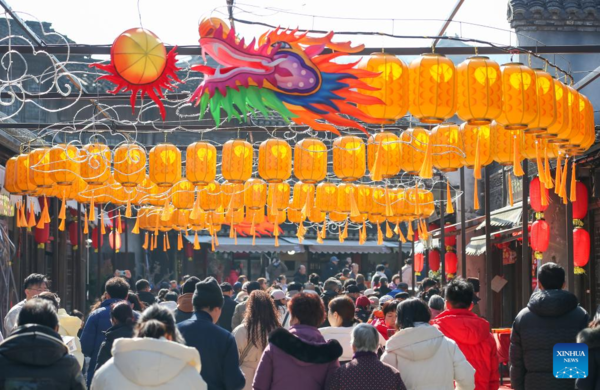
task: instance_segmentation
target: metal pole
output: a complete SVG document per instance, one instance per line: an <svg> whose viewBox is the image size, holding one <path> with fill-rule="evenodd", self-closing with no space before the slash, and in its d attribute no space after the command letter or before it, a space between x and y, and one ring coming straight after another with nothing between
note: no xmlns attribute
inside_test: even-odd
<svg viewBox="0 0 600 390"><path fill-rule="evenodd" d="M103 224L103 217L101 213L102 208L98 204L97 219L98 217L97 234L98 243L97 254L97 273L96 297L99 298L103 292L102 290L101 275L101 259L102 241L101 224Z"/></svg>
<svg viewBox="0 0 600 390"><path fill-rule="evenodd" d="M460 212L461 234L461 276L465 279L467 276L466 248L466 215L465 210L466 206L465 204L466 202L465 169L463 166L460 170L460 186L462 193L460 200Z"/></svg>
<svg viewBox="0 0 600 390"><path fill-rule="evenodd" d="M415 248L414 237L411 243L411 255L413 260L412 269L413 293L414 291L416 295L416 289L417 285L415 268L416 264L415 253ZM410 221L408 223L412 224L414 222Z"/></svg>
<svg viewBox="0 0 600 390"><path fill-rule="evenodd" d="M439 243L440 248L441 270L440 284L442 289L446 281L446 274L445 255L446 251L445 244L445 208L444 203L445 197L445 193L443 188L441 188L440 193L440 245Z"/></svg>
<svg viewBox="0 0 600 390"><path fill-rule="evenodd" d="M532 269L531 256L529 248L529 194L530 190L529 186L528 165L528 160L523 160L523 169L525 173L522 177L522 245L521 268L521 287L522 293L521 302L521 306L524 307L528 304L531 293L531 289L532 283L531 279Z"/></svg>
<svg viewBox="0 0 600 390"><path fill-rule="evenodd" d="M575 292L574 279L574 265L573 242L573 223L572 206L572 202L568 201L566 207L566 227L567 259L567 265L566 269L567 279L567 287L569 292L573 293ZM567 177L567 184L571 182L572 178L572 170L568 168ZM569 193L569 199L571 195L570 190L570 185L567 185L567 190Z"/></svg>
<svg viewBox="0 0 600 390"><path fill-rule="evenodd" d="M491 238L491 221L490 198L490 175L488 167L484 167L485 180L484 187L485 219L486 223L485 230L486 260L485 272L486 278L486 315L489 321L492 319L493 303L493 292L491 288L491 285L493 277L493 264Z"/></svg>

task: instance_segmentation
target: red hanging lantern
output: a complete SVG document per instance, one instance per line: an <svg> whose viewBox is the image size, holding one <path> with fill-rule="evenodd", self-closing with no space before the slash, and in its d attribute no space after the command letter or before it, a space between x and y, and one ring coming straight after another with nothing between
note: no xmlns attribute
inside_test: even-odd
<svg viewBox="0 0 600 390"><path fill-rule="evenodd" d="M424 263L424 257L423 253L418 253L414 255L414 266L415 274L416 276L420 276L423 269Z"/></svg>
<svg viewBox="0 0 600 390"><path fill-rule="evenodd" d="M530 181L530 202L531 208L535 211L539 213L544 212L548 207L548 201L544 206L542 203L542 198L549 199L548 190L543 183L541 183L538 177L537 177ZM543 190L545 194L541 194Z"/></svg>
<svg viewBox="0 0 600 390"><path fill-rule="evenodd" d="M579 181L576 181L576 200L572 202L572 209L573 219L578 220L585 218L588 210L588 191L586 185Z"/></svg>
<svg viewBox="0 0 600 390"><path fill-rule="evenodd" d="M585 273L584 268L587 264L589 260L590 252L590 236L588 232L584 229L578 227L573 230L573 245L574 263L575 267L574 272L576 274L581 274Z"/></svg>
<svg viewBox="0 0 600 390"><path fill-rule="evenodd" d="M73 251L78 249L78 231L79 225L78 227L78 222L72 222L71 224L70 222L68 229L69 235L69 239L71 243Z"/></svg>
<svg viewBox="0 0 600 390"><path fill-rule="evenodd" d="M445 255L445 269L447 277L448 278L453 278L456 276L457 270L458 260L457 256L455 252L446 252Z"/></svg>
<svg viewBox="0 0 600 390"><path fill-rule="evenodd" d="M39 228L35 227L34 233L34 237L35 241L38 245L39 250L40 249L44 249L45 247L46 242L48 242L49 238L50 225L49 223L45 223L43 228Z"/></svg>
<svg viewBox="0 0 600 390"><path fill-rule="evenodd" d="M457 241L457 236L453 234L450 234L456 231L456 227L455 226L445 227L445 237L444 242L447 249L448 251L449 249L453 250L456 245Z"/></svg>
<svg viewBox="0 0 600 390"><path fill-rule="evenodd" d="M187 242L185 246L185 255L188 261L192 261L194 252L193 245L189 242Z"/></svg>
<svg viewBox="0 0 600 390"><path fill-rule="evenodd" d="M109 234L109 242L111 249L115 250L118 253L121 247L121 237L119 233L114 228Z"/></svg>
<svg viewBox="0 0 600 390"><path fill-rule="evenodd" d="M437 250L431 250L429 253L428 259L429 267L430 271L432 271L437 274L439 272L441 264L441 256L439 251Z"/></svg>
<svg viewBox="0 0 600 390"><path fill-rule="evenodd" d="M98 252L98 248L103 246L103 236L104 235L100 234L100 243L98 243L98 227L93 228L91 234L92 243L92 247L93 247L95 252Z"/></svg>
<svg viewBox="0 0 600 390"><path fill-rule="evenodd" d="M531 225L530 240L531 244L531 248L535 251L535 256L538 260L542 258L542 253L546 251L548 248L550 236L550 231L548 223L544 220L537 220Z"/></svg>

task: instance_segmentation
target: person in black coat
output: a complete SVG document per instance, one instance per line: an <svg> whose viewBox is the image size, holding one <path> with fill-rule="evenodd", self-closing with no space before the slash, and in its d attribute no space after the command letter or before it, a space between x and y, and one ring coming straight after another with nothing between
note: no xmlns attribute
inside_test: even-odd
<svg viewBox="0 0 600 390"><path fill-rule="evenodd" d="M146 307L150 306L156 302L156 298L150 291L150 284L146 279L141 279L136 282L136 289L137 295L140 301L144 303Z"/></svg>
<svg viewBox="0 0 600 390"><path fill-rule="evenodd" d="M300 265L298 269L295 273L293 279L294 282L302 284L306 284L308 281L308 276L306 272L306 266L304 265Z"/></svg>
<svg viewBox="0 0 600 390"><path fill-rule="evenodd" d="M59 326L59 320L55 309L50 301L34 298L25 303L18 317L18 326L0 346L0 389L21 389L42 390L46 389L65 390L86 390L86 385L78 361L73 355L69 354L68 348L63 342L61 336L57 333Z"/></svg>
<svg viewBox="0 0 600 390"><path fill-rule="evenodd" d="M332 256L329 262L324 265L323 268L321 275L321 280L325 281L330 278L335 276L338 272L338 266L339 260L336 256Z"/></svg>
<svg viewBox="0 0 600 390"><path fill-rule="evenodd" d="M588 347L588 374L587 378L576 379L576 388L580 390L591 390L600 389L600 317L597 312L594 320L589 324L589 328L583 330L577 335L577 343L585 343Z"/></svg>
<svg viewBox="0 0 600 390"><path fill-rule="evenodd" d="M517 316L513 324L511 335L510 356L511 366L510 375L512 388L517 390L534 389L554 390L567 389L572 390L575 386L575 380L554 378L553 371L553 346L558 343L574 343L579 332L587 326L588 320L588 313L578 305L577 297L573 294L563 290L565 283L565 270L555 263L546 263L539 268L538 275L538 282L540 291L533 293L528 304Z"/></svg>
<svg viewBox="0 0 600 390"><path fill-rule="evenodd" d="M105 333L105 340L101 345L98 356L95 371L98 371L100 367L112 357L112 347L115 340L121 338L133 338L135 319L134 314L132 309L128 302L122 301L112 305L111 312L111 321L112 325Z"/></svg>
<svg viewBox="0 0 600 390"><path fill-rule="evenodd" d="M226 283L219 284L223 294L224 302L221 314L217 323L221 327L225 329L230 332L232 332L232 320L237 303L232 299L233 289L230 283L225 282Z"/></svg>

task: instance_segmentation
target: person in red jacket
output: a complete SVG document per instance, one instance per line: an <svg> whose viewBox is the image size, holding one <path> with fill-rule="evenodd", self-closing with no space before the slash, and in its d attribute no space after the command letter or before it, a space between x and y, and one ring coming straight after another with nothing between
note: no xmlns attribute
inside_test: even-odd
<svg viewBox="0 0 600 390"><path fill-rule="evenodd" d="M438 315L431 323L435 326L447 337L455 341L468 361L475 369L475 390L497 390L499 386L499 378L497 348L491 332L489 323L472 312L474 291L472 285L462 278L457 278L448 283L445 292L445 298L446 310Z"/></svg>

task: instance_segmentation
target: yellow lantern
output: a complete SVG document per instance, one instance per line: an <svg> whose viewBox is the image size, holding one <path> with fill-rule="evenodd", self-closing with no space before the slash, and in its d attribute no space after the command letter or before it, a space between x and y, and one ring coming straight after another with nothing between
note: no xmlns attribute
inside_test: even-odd
<svg viewBox="0 0 600 390"><path fill-rule="evenodd" d="M220 183L215 182L210 183L200 190L198 192L200 199L200 206L202 210L209 211L213 211L217 209L222 206L222 195Z"/></svg>
<svg viewBox="0 0 600 390"><path fill-rule="evenodd" d="M334 211L330 211L328 215L330 221L335 222L343 222L347 219L348 215L345 213L338 212Z"/></svg>
<svg viewBox="0 0 600 390"><path fill-rule="evenodd" d="M460 127L460 136L462 144L460 148L464 154L461 163L471 169L473 169L476 161L477 153L479 153L479 161L480 167L487 166L493 162L492 150L491 127L496 124L480 125L480 126L463 123Z"/></svg>
<svg viewBox="0 0 600 390"><path fill-rule="evenodd" d="M143 182L146 176L146 163L147 161L146 154L143 148L136 144L130 143L123 144L114 150L114 176L116 181L120 183L125 187L134 187Z"/></svg>
<svg viewBox="0 0 600 390"><path fill-rule="evenodd" d="M534 133L536 134L547 133L549 127L555 122L557 117L556 103L556 91L552 77L546 72L540 69L536 69L535 71L537 95L537 110L538 114L535 120L530 124L529 128L525 129L525 133Z"/></svg>
<svg viewBox="0 0 600 390"><path fill-rule="evenodd" d="M246 207L251 210L256 210L263 209L266 204L267 196L267 188L266 184L263 180L256 178L252 178L245 183L244 190L244 203Z"/></svg>
<svg viewBox="0 0 600 390"><path fill-rule="evenodd" d="M570 133L569 122L569 93L566 86L560 81L554 78L553 83L555 90L555 96L556 118L553 124L548 127L547 133L538 134L537 138L548 138L550 143L554 143L558 144L567 142Z"/></svg>
<svg viewBox="0 0 600 390"><path fill-rule="evenodd" d="M69 185L80 175L80 164L81 160L79 154L79 150L74 145L60 144L51 148L49 154L50 154L49 158L50 174L53 180L59 185Z"/></svg>
<svg viewBox="0 0 600 390"><path fill-rule="evenodd" d="M337 205L336 210L342 213L350 213L351 211L353 200L356 205L356 197L355 193L357 190L355 185L350 183L340 183L337 187Z"/></svg>
<svg viewBox="0 0 600 390"><path fill-rule="evenodd" d="M491 132L493 141L492 144L492 154L494 161L498 162L499 164L508 166L513 165L515 154L515 144L520 145L522 136L522 131L518 130L508 130L504 127L494 122L491 127ZM518 157L519 163L523 159L519 150Z"/></svg>
<svg viewBox="0 0 600 390"><path fill-rule="evenodd" d="M196 142L189 145L186 150L186 178L196 186L203 186L215 180L216 174L216 170L217 152L214 146L207 142Z"/></svg>
<svg viewBox="0 0 600 390"><path fill-rule="evenodd" d="M270 183L268 186L268 191L267 206L273 208L280 210L284 210L288 207L290 196L290 185L287 183Z"/></svg>
<svg viewBox="0 0 600 390"><path fill-rule="evenodd" d="M368 216L368 218L371 223L378 224L384 223L386 220L386 216L385 216L381 214L373 214L369 213Z"/></svg>
<svg viewBox="0 0 600 390"><path fill-rule="evenodd" d="M440 123L453 116L456 112L457 105L456 92L456 81L455 68L453 62L447 58L441 55L433 53L427 53L412 61L409 67L409 112L423 123L435 124Z"/></svg>
<svg viewBox="0 0 600 390"><path fill-rule="evenodd" d="M16 184L17 180L16 166L17 158L16 156L7 160L5 168L5 173L4 188L10 193L16 195L21 193Z"/></svg>
<svg viewBox="0 0 600 390"><path fill-rule="evenodd" d="M152 185L149 191L149 198L147 202L148 203L155 206L164 206L165 201L169 196L170 187L160 187L152 182L148 179Z"/></svg>
<svg viewBox="0 0 600 390"><path fill-rule="evenodd" d="M159 144L152 148L149 153L149 175L151 180L159 187L171 187L181 179L181 152L174 144Z"/></svg>
<svg viewBox="0 0 600 390"><path fill-rule="evenodd" d="M232 210L236 211L242 209L244 205L244 185L241 183L234 183L226 182L221 185L223 207L227 210Z"/></svg>
<svg viewBox="0 0 600 390"><path fill-rule="evenodd" d="M96 204L105 204L111 202L110 195L110 186L108 182L101 185L88 185L87 188L82 195L84 198L90 201L93 199Z"/></svg>
<svg viewBox="0 0 600 390"><path fill-rule="evenodd" d="M582 153L586 151L595 143L595 126L594 109L591 103L588 100L586 107L587 112L586 127L587 127L586 134L586 138L582 141L581 148Z"/></svg>
<svg viewBox="0 0 600 390"><path fill-rule="evenodd" d="M328 212L333 211L337 209L337 189L336 185L332 183L325 182L319 184L316 188L316 192L315 207L320 211L324 212Z"/></svg>
<svg viewBox="0 0 600 390"><path fill-rule="evenodd" d="M32 194L36 190L37 186L31 179L30 176L31 173L29 165L29 154L21 154L17 157L16 166L16 186L21 193L26 194Z"/></svg>
<svg viewBox="0 0 600 390"><path fill-rule="evenodd" d="M544 158L545 154L544 145L544 140L536 137L536 133L526 133L521 136L520 153L523 159L536 160L538 154L539 152L540 158Z"/></svg>
<svg viewBox="0 0 600 390"><path fill-rule="evenodd" d="M231 225L239 224L243 222L244 222L245 215L243 207L237 210L228 210L225 216L225 222Z"/></svg>
<svg viewBox="0 0 600 390"><path fill-rule="evenodd" d="M309 213L308 218L310 222L315 223L321 223L325 221L326 217L326 213L321 211L316 207L312 207Z"/></svg>
<svg viewBox="0 0 600 390"><path fill-rule="evenodd" d="M224 179L234 183L240 183L249 179L252 174L252 168L254 156L254 152L251 144L243 140L229 140L223 145L222 152L222 175Z"/></svg>
<svg viewBox="0 0 600 390"><path fill-rule="evenodd" d="M335 174L343 181L351 182L360 179L365 175L366 169L366 160L365 145L361 138L354 136L342 136L335 139L333 143L333 169Z"/></svg>
<svg viewBox="0 0 600 390"><path fill-rule="evenodd" d="M127 203L127 195L124 190L124 187L119 183L113 180L113 182L109 184L109 190L110 202L116 205L122 205Z"/></svg>
<svg viewBox="0 0 600 390"><path fill-rule="evenodd" d="M267 206L267 218L269 222L274 223L278 225L286 222L286 210L279 210L274 214L273 215L273 210L271 207ZM277 228L279 227L274 227Z"/></svg>
<svg viewBox="0 0 600 390"><path fill-rule="evenodd" d="M193 183L184 178L174 185L171 189L172 202L175 208L180 209L190 209L193 207L195 198L195 189Z"/></svg>
<svg viewBox="0 0 600 390"><path fill-rule="evenodd" d="M590 103L587 97L579 93L578 107L578 111L579 121L576 129L572 134L569 144L576 148L580 147L587 136L589 115L588 115Z"/></svg>
<svg viewBox="0 0 600 390"><path fill-rule="evenodd" d="M430 217L435 211L434 196L432 192L427 190L419 189L418 192L418 210L419 214L416 217L425 219Z"/></svg>
<svg viewBox="0 0 600 390"><path fill-rule="evenodd" d="M537 105L536 77L533 70L519 63L508 63L501 66L502 84L502 114L495 120L500 124L504 126L508 130L522 130L526 129L534 122L538 114Z"/></svg>
<svg viewBox="0 0 600 390"><path fill-rule="evenodd" d="M287 211L287 215L289 222L298 224L303 222L306 218L302 218L302 213L301 211L297 209L289 208Z"/></svg>
<svg viewBox="0 0 600 390"><path fill-rule="evenodd" d="M369 215L375 215L384 214L386 210L386 199L385 195L386 191L385 188L379 187L373 187L372 192L372 206L369 211Z"/></svg>
<svg viewBox="0 0 600 390"><path fill-rule="evenodd" d="M395 223L399 223L402 219L411 213L407 200L406 196L406 190L402 188L393 188L388 190L388 195L390 199L390 204L392 209L393 217L396 218Z"/></svg>
<svg viewBox="0 0 600 390"><path fill-rule="evenodd" d="M251 209L247 209L246 212L246 216L244 222L246 222L252 224L259 224L263 222L264 222L265 218L264 210L262 209L257 209L255 210Z"/></svg>
<svg viewBox="0 0 600 390"><path fill-rule="evenodd" d="M401 169L412 175L418 174L423 164L430 136L428 131L420 127L406 129L400 136L400 145L401 149L400 153L401 161Z"/></svg>
<svg viewBox="0 0 600 390"><path fill-rule="evenodd" d="M314 138L308 138L302 140L295 145L294 150L294 175L302 182L309 184L324 180L327 173L327 148L323 142Z"/></svg>
<svg viewBox="0 0 600 390"><path fill-rule="evenodd" d="M195 219L192 218L192 212L188 217L189 223L192 230L198 231L202 230L206 228L206 214L208 213L202 212L197 215Z"/></svg>
<svg viewBox="0 0 600 390"><path fill-rule="evenodd" d="M484 56L475 56L469 58L458 65L457 70L458 89L457 96L457 114L460 119L467 121L469 125L485 125L489 123L500 115L502 110L502 86L500 80L501 73L499 65L495 62Z"/></svg>
<svg viewBox="0 0 600 390"><path fill-rule="evenodd" d="M291 207L299 210L303 208L306 203L308 196L312 196L314 201L314 196L315 188L314 184L312 184L301 182L295 182L293 190L293 195L291 205Z"/></svg>
<svg viewBox="0 0 600 390"><path fill-rule="evenodd" d="M365 113L373 117L383 119L389 119L395 121L405 115L408 110L408 98L409 94L408 89L408 68L405 63L393 55L382 53L374 53L367 57L357 66L361 69L381 74L375 77L363 79L368 85L378 90L361 90L362 95L372 96L380 99L385 104L380 104L366 105L358 104L358 108Z"/></svg>
<svg viewBox="0 0 600 390"><path fill-rule="evenodd" d="M183 209L179 209L174 211L171 217L172 224L175 229L180 230L186 230L189 223L189 218L190 210Z"/></svg>
<svg viewBox="0 0 600 390"><path fill-rule="evenodd" d="M350 221L354 223L361 224L366 221L367 221L368 217L368 213L362 213L356 216L350 216Z"/></svg>
<svg viewBox="0 0 600 390"><path fill-rule="evenodd" d="M360 213L366 213L370 212L373 204L373 187L367 185L361 184L357 185L357 189L355 192L355 199Z"/></svg>
<svg viewBox="0 0 600 390"><path fill-rule="evenodd" d="M262 142L259 148L258 167L258 172L261 177L269 183L279 183L287 179L291 176L292 162L292 155L291 146L285 140L274 138Z"/></svg>
<svg viewBox="0 0 600 390"><path fill-rule="evenodd" d="M111 175L111 152L107 145L96 143L84 145L81 152L82 156L82 161L80 169L82 179L89 184L101 184L107 181Z"/></svg>
<svg viewBox="0 0 600 390"><path fill-rule="evenodd" d="M563 149L575 148L579 146L575 143L573 141L577 134L580 129L580 94L575 89L570 86L567 86L568 98L569 122L569 133L564 137L568 140L566 142L561 144L559 148Z"/></svg>
<svg viewBox="0 0 600 390"><path fill-rule="evenodd" d="M460 134L458 126L456 124L448 123L446 124L441 124L433 128L430 134L430 141L432 144L432 160L433 166L443 172L449 172L454 171L461 167L463 158L462 146L463 144L460 138Z"/></svg>
<svg viewBox="0 0 600 390"><path fill-rule="evenodd" d="M49 166L50 157L49 152L51 148L40 148L38 149L34 149L29 155L30 178L38 188L50 188L54 183L50 174L50 164Z"/></svg>
<svg viewBox="0 0 600 390"><path fill-rule="evenodd" d="M381 178L390 178L395 176L399 173L401 166L401 154L399 137L394 134L387 132L381 132L369 137L367 146L368 160L368 167L373 180L381 180Z"/></svg>

